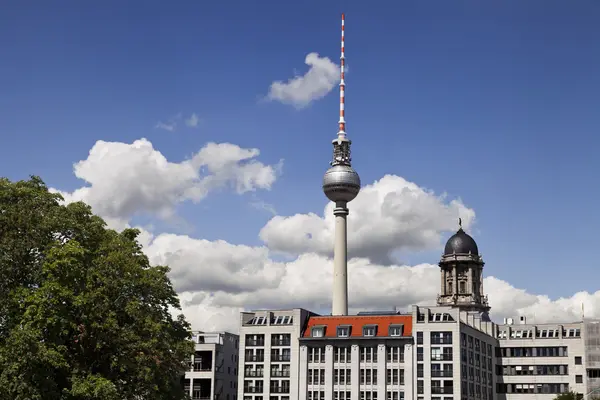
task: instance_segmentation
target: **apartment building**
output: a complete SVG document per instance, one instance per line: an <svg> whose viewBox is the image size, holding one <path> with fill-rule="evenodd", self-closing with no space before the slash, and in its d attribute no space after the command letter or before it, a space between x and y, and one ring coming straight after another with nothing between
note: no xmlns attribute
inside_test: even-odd
<svg viewBox="0 0 600 400"><path fill-rule="evenodd" d="M415 378L415 394L410 398L438 400L472 400L476 399L487 400L494 400L494 375L496 339L494 338L495 324L478 312L466 311L447 306L427 307L413 306L412 316L414 324L412 329L416 347L414 352Z"/></svg>
<svg viewBox="0 0 600 400"><path fill-rule="evenodd" d="M399 400L405 398L405 393L412 391L412 373L413 369L412 344L412 317L408 315L399 315L395 313L374 313L360 313L355 316L311 316L300 342L299 373L298 380L299 400L348 400L352 399L371 400Z"/></svg>
<svg viewBox="0 0 600 400"><path fill-rule="evenodd" d="M498 346L496 350L497 363L496 374L498 378L496 391L499 399L515 400L531 398L530 394L535 394L536 399L553 399L557 394L569 391L586 394L590 391L587 376L592 381L597 381L595 369L586 367L586 354L591 354L595 350L592 346L586 347L585 334L587 324L588 330L599 327L597 323L586 323L529 324L523 315L516 324L514 319L506 319L503 324L497 326ZM596 338L600 333L599 329Z"/></svg>
<svg viewBox="0 0 600 400"><path fill-rule="evenodd" d="M239 364L242 371L238 380L238 398L246 400L283 400L298 399L299 353L299 339L304 327L313 313L303 309L260 311L242 313L240 321L240 353Z"/></svg>
<svg viewBox="0 0 600 400"><path fill-rule="evenodd" d="M195 344L195 351L189 363L189 370L185 374L183 384L192 399L237 400L238 368L239 336L226 332L193 332L192 340Z"/></svg>

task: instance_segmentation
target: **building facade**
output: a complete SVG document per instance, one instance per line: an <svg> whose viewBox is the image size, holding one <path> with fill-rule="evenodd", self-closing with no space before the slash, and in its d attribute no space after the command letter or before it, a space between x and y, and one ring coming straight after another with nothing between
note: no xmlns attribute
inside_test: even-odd
<svg viewBox="0 0 600 400"><path fill-rule="evenodd" d="M586 395L594 386L588 385L587 376L593 375L588 369L589 362L586 356L585 324L581 322L575 323L546 324L529 324L525 317L520 317L517 324L513 319L506 319L503 324L497 327L498 346L496 350L497 363L496 372L498 379L496 391L499 399L513 400L530 398L529 394L536 394L536 399L553 399L557 394L572 391ZM594 377L589 379L595 381Z"/></svg>
<svg viewBox="0 0 600 400"><path fill-rule="evenodd" d="M299 370L299 339L312 313L302 309L289 310L259 311L241 314L240 323L240 348L239 367L241 371L238 381L238 398L246 400L283 400L298 399L300 389L298 384Z"/></svg>
<svg viewBox="0 0 600 400"><path fill-rule="evenodd" d="M193 332L192 340L195 344L195 351L189 363L189 368L184 377L184 388L192 399L236 400L238 379L238 366L239 336L226 332Z"/></svg>
<svg viewBox="0 0 600 400"><path fill-rule="evenodd" d="M480 400L553 399L557 394L572 391L584 394L596 391L600 394L600 323L596 321L553 324L529 324L523 316L516 322L508 318L501 324L492 323L488 313L490 308L483 287L483 261L474 240L461 229L448 241L440 262L440 293L436 307L413 306L411 312L368 312L355 315L321 315L302 309L242 313L240 329L241 337L240 367L245 369L238 382L238 395L247 400Z"/></svg>

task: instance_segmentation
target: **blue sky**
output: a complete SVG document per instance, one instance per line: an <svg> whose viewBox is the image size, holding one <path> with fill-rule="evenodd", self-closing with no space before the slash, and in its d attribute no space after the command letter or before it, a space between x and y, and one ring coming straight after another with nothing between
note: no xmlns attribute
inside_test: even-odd
<svg viewBox="0 0 600 400"><path fill-rule="evenodd" d="M272 216L248 206L255 197L274 205L280 215L311 212L322 213L325 202L319 183L328 163L336 129L338 100L336 91L302 109L264 100L271 82L306 72L305 55L314 51L337 62L339 55L339 13L346 12L347 100L347 130L353 141L353 159L364 183L370 183L386 174L396 174L433 191L460 198L478 214L473 231L487 262L486 272L533 292L567 296L579 290L596 290L599 215L597 211L599 158L600 28L600 2L508 1L493 5L475 1L329 2L230 1L216 2L177 1L87 2L67 1L6 3L0 16L0 136L0 174L17 180L39 174L50 186L71 191L83 184L72 173L72 164L85 158L97 139L130 143L145 136L169 161L182 162L209 141L234 143L242 147L259 148L261 162L273 164L284 158L283 172L271 190L237 197L219 193L198 204L184 204L179 211L189 224L186 228L155 222L160 229L188 233L196 237L259 245L258 231ZM197 129L159 130L154 125L179 113L201 117ZM408 262L437 262L440 251L406 255Z"/></svg>

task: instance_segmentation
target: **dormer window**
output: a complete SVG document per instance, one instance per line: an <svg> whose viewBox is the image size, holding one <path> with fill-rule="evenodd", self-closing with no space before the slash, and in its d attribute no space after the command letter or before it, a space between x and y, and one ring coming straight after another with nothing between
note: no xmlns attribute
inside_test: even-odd
<svg viewBox="0 0 600 400"><path fill-rule="evenodd" d="M323 326L315 326L317 327L313 327L311 331L311 336L314 338L319 338L324 337L325 331L325 327Z"/></svg>
<svg viewBox="0 0 600 400"><path fill-rule="evenodd" d="M338 326L337 329L337 336L340 337L349 337L350 335L350 326Z"/></svg>
<svg viewBox="0 0 600 400"><path fill-rule="evenodd" d="M403 325L390 325L388 335L392 337L398 337L402 336L403 332Z"/></svg>
<svg viewBox="0 0 600 400"><path fill-rule="evenodd" d="M376 336L377 329L377 325L367 325L363 327L363 336L369 337Z"/></svg>

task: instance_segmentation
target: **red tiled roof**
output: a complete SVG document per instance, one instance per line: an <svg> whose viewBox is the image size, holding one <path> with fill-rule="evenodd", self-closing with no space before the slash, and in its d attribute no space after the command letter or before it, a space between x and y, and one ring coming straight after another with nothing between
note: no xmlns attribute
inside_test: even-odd
<svg viewBox="0 0 600 400"><path fill-rule="evenodd" d="M363 326L368 325L377 325L377 337L387 337L389 326L402 324L404 326L403 333L404 337L412 335L412 315L383 315L371 316L316 316L310 317L305 331L303 337L307 338L311 337L311 331L313 327L320 326L326 326L325 337L337 337L337 326L351 326L350 337L363 337Z"/></svg>

